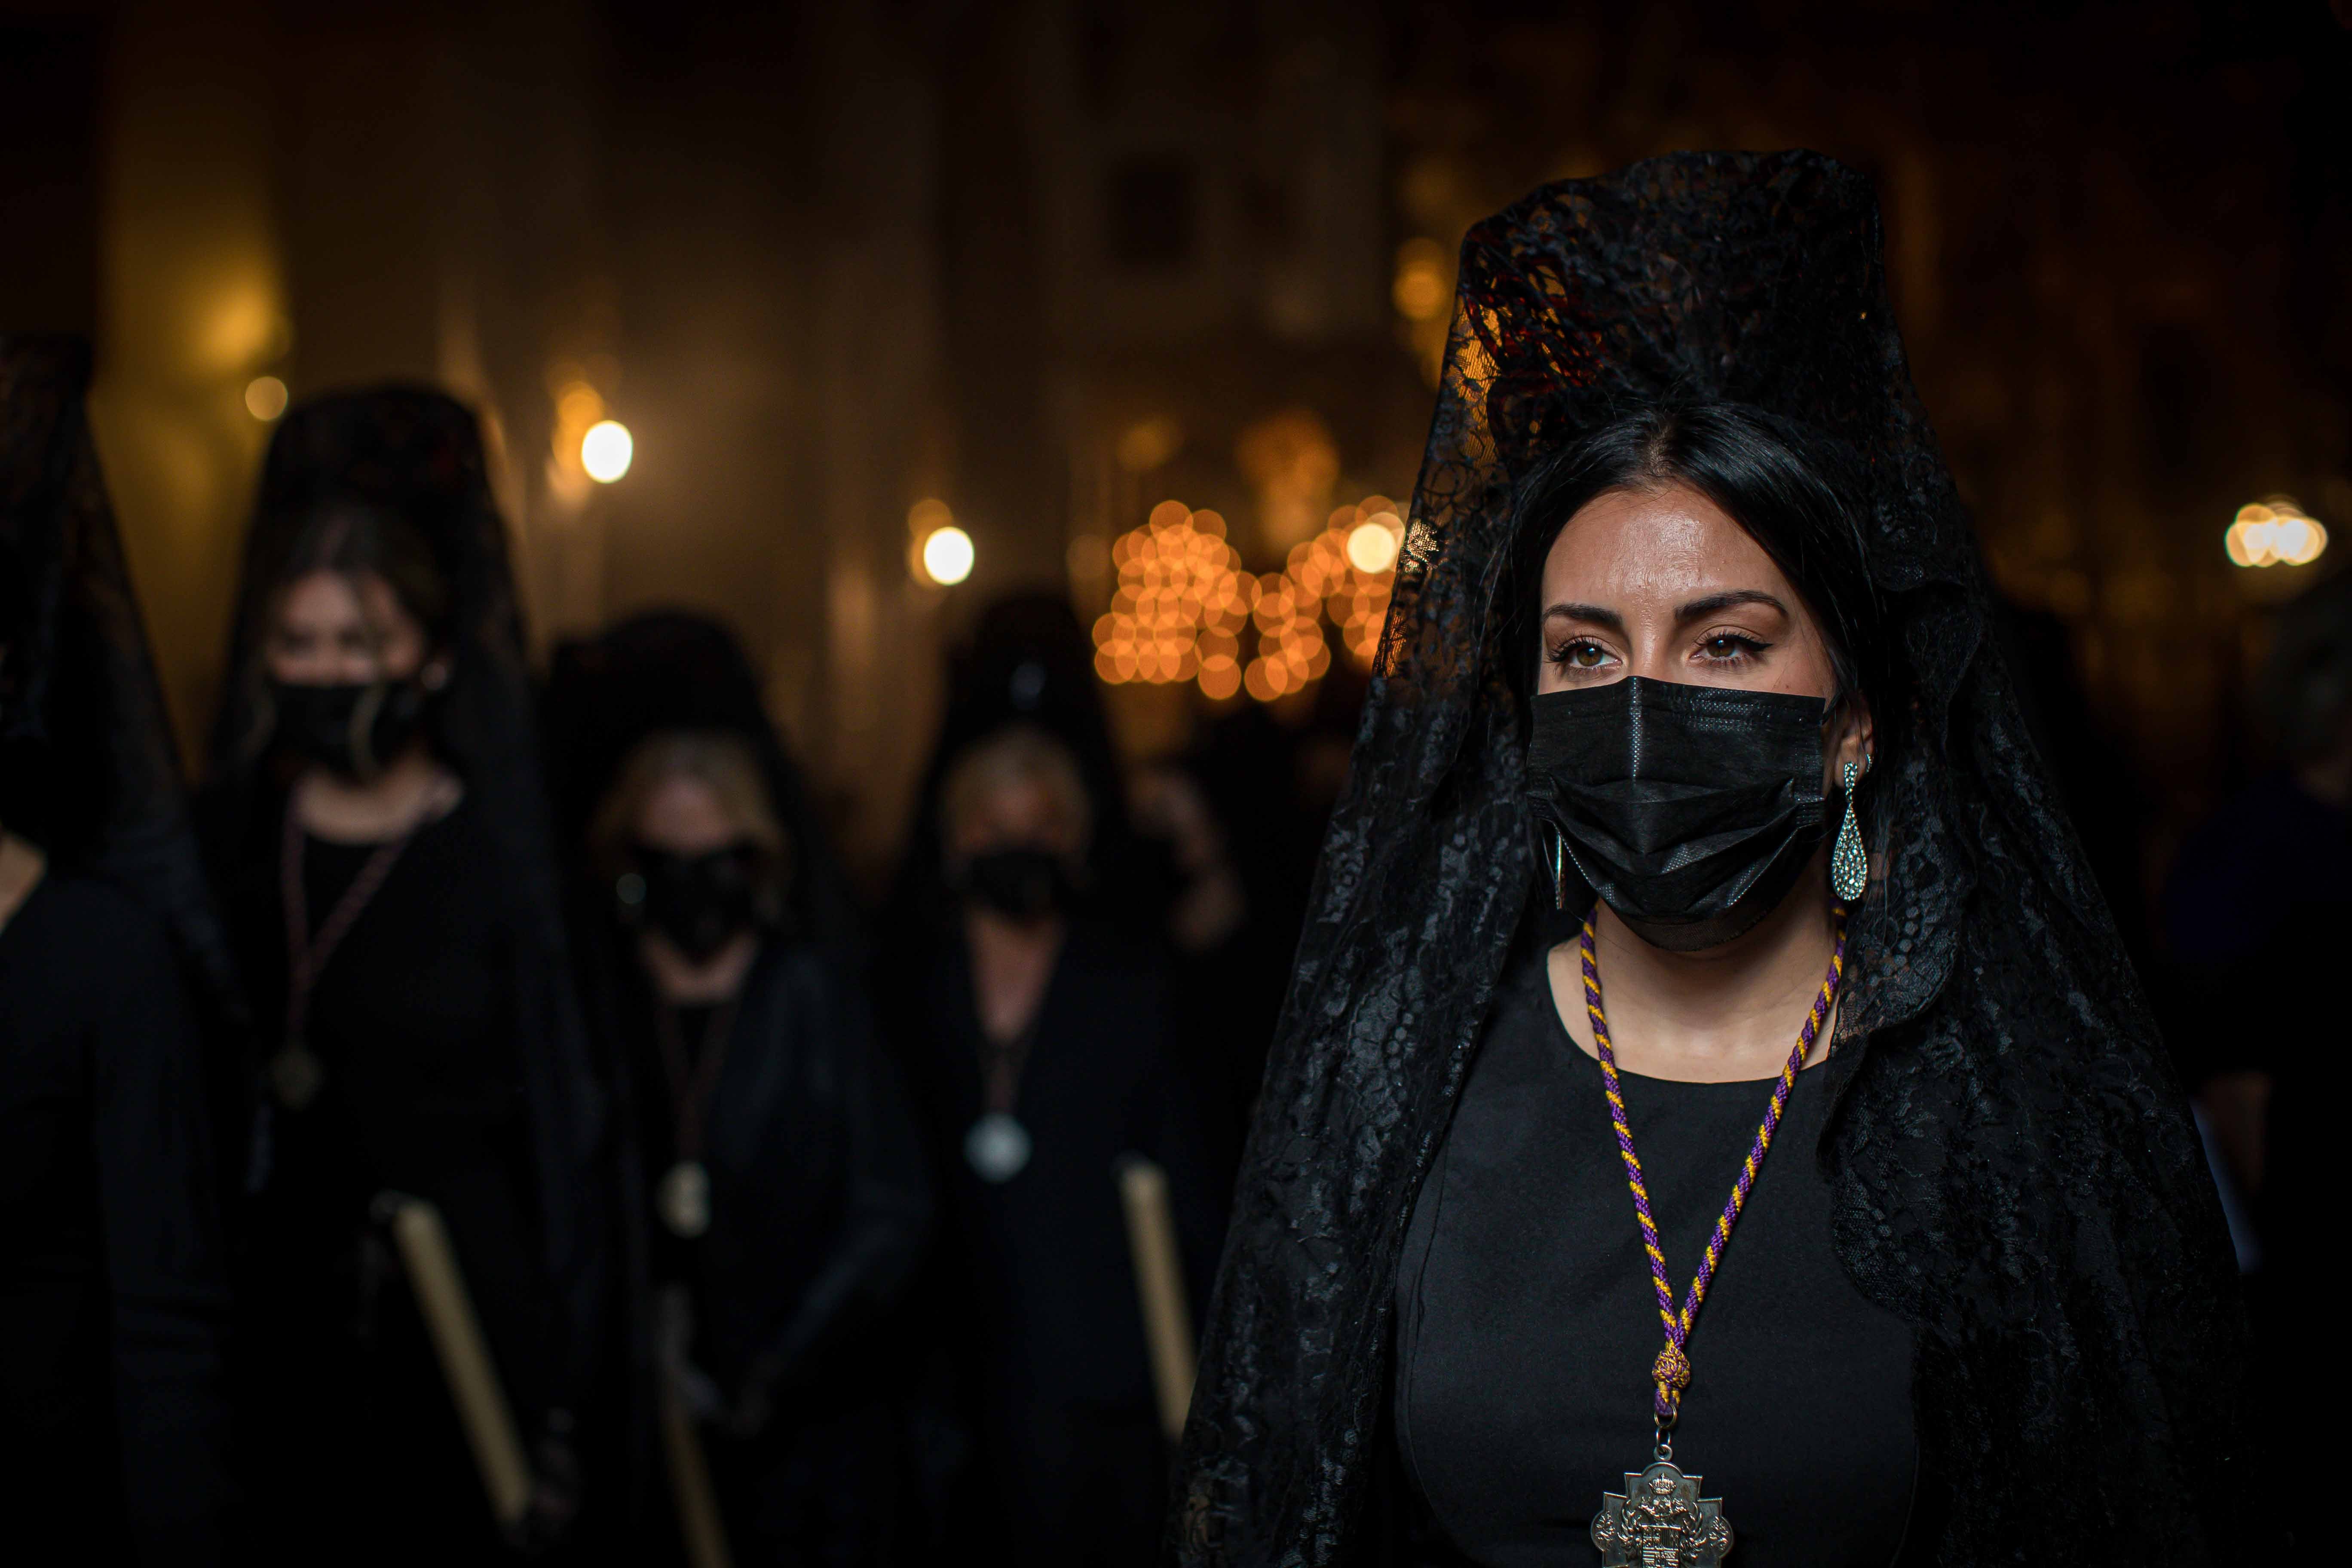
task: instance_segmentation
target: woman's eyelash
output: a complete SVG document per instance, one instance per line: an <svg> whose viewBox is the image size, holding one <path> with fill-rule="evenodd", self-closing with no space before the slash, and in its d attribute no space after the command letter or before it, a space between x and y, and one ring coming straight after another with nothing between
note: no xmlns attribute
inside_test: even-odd
<svg viewBox="0 0 2352 1568"><path fill-rule="evenodd" d="M1606 648L1588 638L1572 638L1550 649L1548 656L1549 662L1559 668L1598 668L1609 656ZM1579 667L1576 662L1576 657L1580 650L1588 650L1602 657L1594 663Z"/></svg>
<svg viewBox="0 0 2352 1568"><path fill-rule="evenodd" d="M1729 632L1713 633L1700 640L1699 647L1712 658L1727 660L1750 657L1767 649L1770 644L1744 634ZM1728 652L1715 651L1726 645Z"/></svg>

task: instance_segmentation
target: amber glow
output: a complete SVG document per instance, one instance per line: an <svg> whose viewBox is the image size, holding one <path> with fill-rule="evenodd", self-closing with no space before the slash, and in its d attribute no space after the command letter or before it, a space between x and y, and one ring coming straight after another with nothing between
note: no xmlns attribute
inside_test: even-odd
<svg viewBox="0 0 2352 1568"><path fill-rule="evenodd" d="M976 562L976 550L970 534L953 524L935 528L922 538L919 556L925 575L937 585L951 586L968 578Z"/></svg>
<svg viewBox="0 0 2352 1568"><path fill-rule="evenodd" d="M284 414L289 403L289 391L283 381L273 375L263 375L249 382L244 392L245 405L252 417L264 422L274 421Z"/></svg>
<svg viewBox="0 0 2352 1568"><path fill-rule="evenodd" d="M2224 536L2225 553L2239 567L2260 568L2280 564L2303 565L2316 560L2328 545L2326 528L2304 512L2290 497L2275 496L2240 508Z"/></svg>
<svg viewBox="0 0 2352 1568"><path fill-rule="evenodd" d="M1155 507L1147 524L1120 536L1110 549L1118 584L1108 610L1094 626L1097 672L1110 684L1197 682L1204 697L1222 701L1244 692L1267 702L1301 690L1328 672L1333 653L1329 634L1334 628L1349 658L1368 668L1378 648L1402 524L1388 498L1376 496L1331 512L1321 532L1292 548L1280 572L1251 573L1226 539L1226 524L1219 514L1171 500Z"/></svg>
<svg viewBox="0 0 2352 1568"><path fill-rule="evenodd" d="M1399 313L1410 321L1431 321L1444 314L1451 299L1444 248L1427 237L1409 240L1400 247L1392 289L1392 300Z"/></svg>
<svg viewBox="0 0 2352 1568"><path fill-rule="evenodd" d="M604 484L615 482L628 472L633 461L634 443L629 430L617 420L604 419L590 426L583 437L580 449L582 467L591 479Z"/></svg>

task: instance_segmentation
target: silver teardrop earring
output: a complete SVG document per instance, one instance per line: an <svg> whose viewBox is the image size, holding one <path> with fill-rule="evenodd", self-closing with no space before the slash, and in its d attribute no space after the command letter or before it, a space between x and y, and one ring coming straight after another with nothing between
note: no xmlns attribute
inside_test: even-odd
<svg viewBox="0 0 2352 1568"><path fill-rule="evenodd" d="M1555 831L1555 858L1554 875L1556 909L1565 910L1564 836Z"/></svg>
<svg viewBox="0 0 2352 1568"><path fill-rule="evenodd" d="M1845 763L1842 772L1846 807L1832 850L1831 864L1832 889L1838 899L1849 906L1860 900L1867 887L1868 867L1854 805L1855 784L1863 767L1853 761Z"/></svg>

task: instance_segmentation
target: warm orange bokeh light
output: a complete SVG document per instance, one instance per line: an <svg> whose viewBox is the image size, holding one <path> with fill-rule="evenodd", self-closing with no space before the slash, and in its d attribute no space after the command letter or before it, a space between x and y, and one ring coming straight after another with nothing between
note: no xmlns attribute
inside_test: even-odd
<svg viewBox="0 0 2352 1568"><path fill-rule="evenodd" d="M1328 672L1333 653L1326 624L1340 632L1341 647L1358 667L1369 668L1378 649L1402 523L1388 498L1374 496L1332 512L1323 531L1291 550L1282 571L1252 574L1228 542L1223 517L1169 500L1153 508L1147 524L1118 537L1110 551L1118 583L1109 608L1092 628L1097 674L1110 684L1196 681L1204 696L1222 702L1243 692L1266 702L1303 689ZM1255 643L1244 657L1244 634Z"/></svg>
<svg viewBox="0 0 2352 1568"><path fill-rule="evenodd" d="M2326 529L2302 510L2290 497L2275 496L2240 508L2224 537L2225 551L2231 562L2240 567L2266 567L2276 564L2307 565L2326 549L2328 540Z"/></svg>

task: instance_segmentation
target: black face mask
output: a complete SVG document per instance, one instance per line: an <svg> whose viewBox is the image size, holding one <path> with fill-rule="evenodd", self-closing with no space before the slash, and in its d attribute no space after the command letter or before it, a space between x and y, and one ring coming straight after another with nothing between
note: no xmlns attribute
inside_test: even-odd
<svg viewBox="0 0 2352 1568"><path fill-rule="evenodd" d="M702 963L718 953L729 942L758 922L760 896L756 850L736 844L690 857L639 846L633 852L636 870L622 875L616 891L625 923L648 925L667 938L688 960Z"/></svg>
<svg viewBox="0 0 2352 1568"><path fill-rule="evenodd" d="M362 782L371 781L418 735L425 720L431 695L419 679L394 682L314 684L272 681L278 742L323 768Z"/></svg>
<svg viewBox="0 0 2352 1568"><path fill-rule="evenodd" d="M970 858L954 881L958 890L982 905L1014 920L1036 921L1066 906L1072 890L1070 875L1063 858L1050 850L1028 846L1015 846L992 850Z"/></svg>
<svg viewBox="0 0 2352 1568"><path fill-rule="evenodd" d="M1559 836L1566 864L1640 936L1664 949L1692 952L1721 944L1747 931L1780 903L1813 852L1824 826L1823 727L1827 706L1822 700L1629 678L1601 688L1538 695L1526 764L1526 796L1538 821Z"/></svg>

